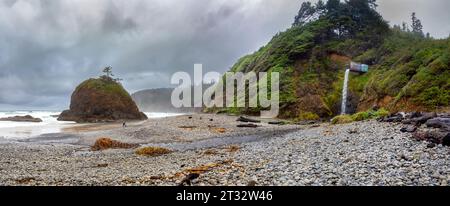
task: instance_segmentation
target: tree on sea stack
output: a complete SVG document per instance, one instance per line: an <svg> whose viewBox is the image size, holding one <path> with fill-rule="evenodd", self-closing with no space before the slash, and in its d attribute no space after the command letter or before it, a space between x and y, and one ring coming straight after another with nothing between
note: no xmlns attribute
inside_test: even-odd
<svg viewBox="0 0 450 206"><path fill-rule="evenodd" d="M111 78L115 75L112 72L112 67L111 66L105 67L102 72L106 74L99 77L109 81L112 81L119 82L123 80L119 78Z"/></svg>
<svg viewBox="0 0 450 206"><path fill-rule="evenodd" d="M128 92L123 87L120 83L120 79L113 79L112 68L107 66L103 71L106 75L102 75L98 78L92 78L83 82L76 88L71 97L70 109L62 112L58 119L61 121L90 122L110 122L122 120L143 120L147 119L146 115L140 111Z"/></svg>
<svg viewBox="0 0 450 206"><path fill-rule="evenodd" d="M112 67L111 66L107 66L109 67L105 67L103 70L103 74L104 72L107 78L112 78L112 76L114 76L112 72Z"/></svg>

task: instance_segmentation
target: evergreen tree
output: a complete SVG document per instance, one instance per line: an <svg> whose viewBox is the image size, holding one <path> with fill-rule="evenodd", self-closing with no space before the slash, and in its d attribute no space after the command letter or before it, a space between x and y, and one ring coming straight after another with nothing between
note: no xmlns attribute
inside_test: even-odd
<svg viewBox="0 0 450 206"><path fill-rule="evenodd" d="M326 7L322 0L320 0L314 5L313 6L311 2L303 2L300 9L295 17L294 22L292 26L301 26L309 22L316 20L322 16L326 13Z"/></svg>
<svg viewBox="0 0 450 206"><path fill-rule="evenodd" d="M328 0L326 4L326 8L329 15L335 15L339 12L340 8L340 1L338 0Z"/></svg>
<svg viewBox="0 0 450 206"><path fill-rule="evenodd" d="M103 70L103 74L104 72L107 78L112 78L110 77L114 76L112 72L112 67L111 66L107 66L109 67L105 67Z"/></svg>
<svg viewBox="0 0 450 206"><path fill-rule="evenodd" d="M319 0L316 4L317 11L318 10L326 10L326 6L324 2L321 0Z"/></svg>
<svg viewBox="0 0 450 206"><path fill-rule="evenodd" d="M412 24L412 31L413 33L418 35L422 37L424 36L422 22L421 24L421 20L416 17L416 13L414 11L411 16Z"/></svg>
<svg viewBox="0 0 450 206"><path fill-rule="evenodd" d="M295 20L294 21L293 26L301 26L310 21L313 17L316 11L316 8L310 3L312 2L303 2L299 11L298 12L297 16L295 16Z"/></svg>

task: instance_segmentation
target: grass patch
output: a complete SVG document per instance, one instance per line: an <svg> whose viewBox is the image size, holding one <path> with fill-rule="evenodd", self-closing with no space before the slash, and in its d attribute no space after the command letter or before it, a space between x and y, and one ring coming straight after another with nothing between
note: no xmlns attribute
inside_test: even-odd
<svg viewBox="0 0 450 206"><path fill-rule="evenodd" d="M376 110L378 111L371 110L363 112L359 112L355 114L354 113L351 117L353 121L362 121L370 119L376 119L374 118L384 117L389 115L389 111L386 110L382 108L383 109Z"/></svg>
<svg viewBox="0 0 450 206"><path fill-rule="evenodd" d="M344 124L353 122L353 120L351 116L349 115L339 115L335 117L331 120L332 125L333 124Z"/></svg>
<svg viewBox="0 0 450 206"><path fill-rule="evenodd" d="M96 79L92 78L85 81L79 85L76 89L76 91L83 89L95 90L106 94L114 94L124 98L131 98L130 94L126 91L120 83L110 80L106 80L102 78L101 78Z"/></svg>
<svg viewBox="0 0 450 206"><path fill-rule="evenodd" d="M316 114L311 112L303 112L305 113L301 113L297 119L296 120L296 121L309 120L316 120L320 119L319 115Z"/></svg>
<svg viewBox="0 0 450 206"><path fill-rule="evenodd" d="M362 121L372 119L376 119L376 118L388 116L390 113L390 112L383 108L380 109L376 111L374 110L363 111L365 112L359 112L355 114L351 115L341 115L334 117L331 121L332 124L343 124L350 123L356 121Z"/></svg>

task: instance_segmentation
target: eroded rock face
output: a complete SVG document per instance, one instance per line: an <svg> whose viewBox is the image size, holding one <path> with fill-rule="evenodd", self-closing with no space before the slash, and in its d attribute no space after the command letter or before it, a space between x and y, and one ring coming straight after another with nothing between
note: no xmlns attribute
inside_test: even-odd
<svg viewBox="0 0 450 206"><path fill-rule="evenodd" d="M73 93L71 99L70 109L62 112L58 119L60 121L74 121L79 123L86 122L106 122L122 120L143 120L147 119L146 115L140 111L131 97L121 84L111 79L105 78L100 78L96 79L89 79L79 85Z"/></svg>
<svg viewBox="0 0 450 206"><path fill-rule="evenodd" d="M29 115L25 115L27 116L16 116L12 117L0 118L0 121L5 121L22 122L42 122L42 119L38 118L35 118Z"/></svg>

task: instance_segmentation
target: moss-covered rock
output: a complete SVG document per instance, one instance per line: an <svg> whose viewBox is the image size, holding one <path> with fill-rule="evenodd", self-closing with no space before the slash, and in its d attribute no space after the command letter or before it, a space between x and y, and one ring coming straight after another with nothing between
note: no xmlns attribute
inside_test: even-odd
<svg viewBox="0 0 450 206"><path fill-rule="evenodd" d="M122 120L143 120L148 119L144 113L140 112L138 108L127 91L122 86L119 82L109 78L102 77L100 78L93 78L85 81L78 86L73 93L71 98L70 109L65 111L59 116L58 120L63 121L88 122L102 122Z"/></svg>

